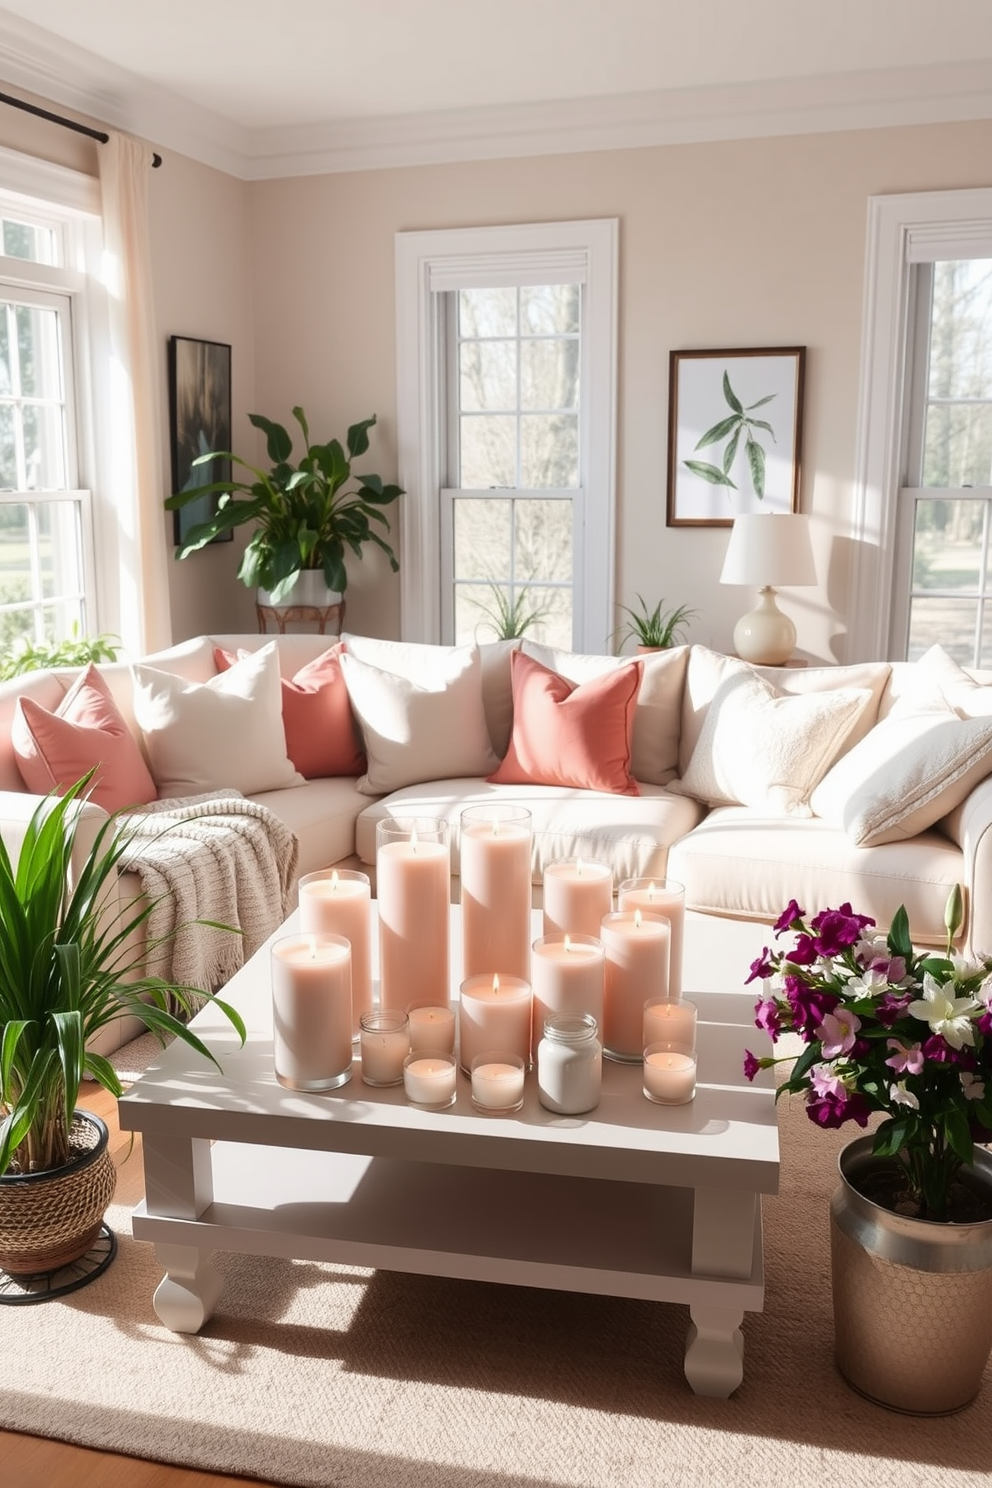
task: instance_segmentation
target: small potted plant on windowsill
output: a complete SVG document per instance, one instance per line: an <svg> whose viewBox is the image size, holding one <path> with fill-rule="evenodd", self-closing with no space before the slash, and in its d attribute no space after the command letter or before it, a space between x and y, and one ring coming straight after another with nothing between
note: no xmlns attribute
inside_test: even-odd
<svg viewBox="0 0 992 1488"><path fill-rule="evenodd" d="M684 605L665 611L664 600L660 600L650 611L646 602L638 593L639 610L620 605L621 610L629 619L614 635L621 648L627 639L636 639L638 653L668 649L681 643L685 625L697 612Z"/></svg>

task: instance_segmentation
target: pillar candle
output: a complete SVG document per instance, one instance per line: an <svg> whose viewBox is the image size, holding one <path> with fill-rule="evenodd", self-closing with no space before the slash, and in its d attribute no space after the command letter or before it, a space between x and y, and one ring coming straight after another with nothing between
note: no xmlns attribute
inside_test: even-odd
<svg viewBox="0 0 992 1488"><path fill-rule="evenodd" d="M288 1088L307 1091L330 1090L349 1081L352 1073L351 951L349 941L335 935L284 936L273 944L271 954L274 1065L277 1081Z"/></svg>
<svg viewBox="0 0 992 1488"><path fill-rule="evenodd" d="M598 937L602 918L613 908L613 884L612 871L607 865L589 860L571 859L546 864L543 876L543 927L545 936L560 933Z"/></svg>
<svg viewBox="0 0 992 1488"><path fill-rule="evenodd" d="M463 978L494 971L530 980L531 849L530 812L515 807L494 805L466 808L461 814L460 864L463 945Z"/></svg>
<svg viewBox="0 0 992 1488"><path fill-rule="evenodd" d="M553 1014L589 1014L594 1018L598 1029L602 1027L603 1018L605 953L600 938L581 935L555 934L534 941L532 961L533 1015L532 1045L535 1052L544 1032L544 1021Z"/></svg>
<svg viewBox="0 0 992 1488"><path fill-rule="evenodd" d="M696 1082L696 1056L679 1049L672 1049L662 1042L648 1047L644 1052L643 1077L643 1088L645 1096L656 1103L674 1105L687 1103L694 1098Z"/></svg>
<svg viewBox="0 0 992 1488"><path fill-rule="evenodd" d="M461 984L459 1014L459 1058L462 1069L470 1073L473 1059L484 1050L497 1055L517 1055L526 1064L530 1064L532 994L530 984L522 979L494 974L483 974L468 979Z"/></svg>
<svg viewBox="0 0 992 1488"><path fill-rule="evenodd" d="M510 1058L502 1054L483 1053L474 1059L471 1068L472 1104L481 1110L496 1113L512 1112L521 1109L524 1097L525 1071L524 1062L520 1057Z"/></svg>
<svg viewBox="0 0 992 1488"><path fill-rule="evenodd" d="M455 1034L455 1012L449 1007L421 1007L409 1009L409 1026L410 1048L412 1052L427 1052L450 1053L454 1050Z"/></svg>
<svg viewBox="0 0 992 1488"><path fill-rule="evenodd" d="M405 1091L408 1100L413 1104L436 1109L447 1107L454 1103L456 1096L457 1066L453 1055L412 1053L405 1059L403 1075Z"/></svg>
<svg viewBox="0 0 992 1488"><path fill-rule="evenodd" d="M653 915L662 915L669 920L671 927L671 945L669 963L668 994L673 998L681 997L682 989L683 948L685 913L685 889L682 884L670 879L635 878L621 882L618 891L618 908L622 910L639 908Z"/></svg>
<svg viewBox="0 0 992 1488"><path fill-rule="evenodd" d="M361 1015L372 1010L373 1002L371 943L371 893L369 875L356 871L335 869L330 871L324 870L303 876L299 883L299 923L302 931L308 933L326 932L340 935L349 940L352 948L352 970L353 1036L359 1036Z"/></svg>
<svg viewBox="0 0 992 1488"><path fill-rule="evenodd" d="M683 999L653 998L645 1002L643 1017L643 1047L659 1042L664 1042L684 1048L687 1053L695 1050L696 1042L697 1008L694 1004Z"/></svg>
<svg viewBox="0 0 992 1488"><path fill-rule="evenodd" d="M449 930L450 870L446 823L431 819L385 820L377 823L377 891L380 939L380 995L381 1005L409 1008L449 1005Z"/></svg>
<svg viewBox="0 0 992 1488"><path fill-rule="evenodd" d="M602 1037L605 1056L633 1062L641 1061L644 1047L643 1031L644 1005L649 998L666 995L671 931L667 919L642 913L640 909L615 912L604 917L600 930L605 952L604 1007Z"/></svg>

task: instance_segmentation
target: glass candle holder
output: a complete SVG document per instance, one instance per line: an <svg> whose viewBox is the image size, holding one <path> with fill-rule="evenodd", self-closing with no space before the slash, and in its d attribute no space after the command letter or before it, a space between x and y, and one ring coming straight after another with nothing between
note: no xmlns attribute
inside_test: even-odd
<svg viewBox="0 0 992 1488"><path fill-rule="evenodd" d="M386 818L376 824L376 862L380 952L380 1005L386 1007L448 1006L450 993L449 968L450 870L448 824L442 819L428 817Z"/></svg>
<svg viewBox="0 0 992 1488"><path fill-rule="evenodd" d="M682 1047L665 1042L658 1042L645 1048L643 1058L643 1093L648 1100L664 1105L678 1105L688 1103L694 1099L697 1073L697 1062L695 1053L686 1051Z"/></svg>
<svg viewBox="0 0 992 1488"><path fill-rule="evenodd" d="M532 1004L531 984L521 978L482 973L461 983L459 1007L459 1056L462 1069L468 1074L476 1055L486 1050L497 1050L508 1056L519 1056L526 1065L530 1065Z"/></svg>
<svg viewBox="0 0 992 1488"><path fill-rule="evenodd" d="M360 1047L363 1083L375 1087L397 1086L403 1084L404 1062L410 1051L409 1022L407 1014L400 1009L365 1012L360 1019Z"/></svg>
<svg viewBox="0 0 992 1488"><path fill-rule="evenodd" d="M291 1089L310 1092L328 1091L348 1082L352 1071L351 945L344 937L329 934L282 936L273 943L270 962L273 1018L273 1053L277 1082Z"/></svg>
<svg viewBox="0 0 992 1488"><path fill-rule="evenodd" d="M635 909L618 911L604 916L600 932L605 952L604 1005L602 1032L605 1057L621 1062L640 1063L644 1046L643 1025L645 1000L656 995L667 995L671 931L667 919Z"/></svg>
<svg viewBox="0 0 992 1488"><path fill-rule="evenodd" d="M669 960L668 994L674 998L681 997L683 974L683 953L685 910L685 886L673 879L639 877L622 881L618 889L618 908L622 910L639 908L646 913L663 916L669 920L671 928L671 940Z"/></svg>
<svg viewBox="0 0 992 1488"><path fill-rule="evenodd" d="M412 1105L425 1110L442 1110L454 1104L456 1097L457 1065L453 1054L427 1053L410 1053L404 1061L403 1080L407 1100Z"/></svg>
<svg viewBox="0 0 992 1488"><path fill-rule="evenodd" d="M499 1051L483 1051L473 1058L471 1066L472 1105L475 1109L488 1115L503 1115L513 1113L521 1108L524 1100L525 1066L522 1058Z"/></svg>
<svg viewBox="0 0 992 1488"><path fill-rule="evenodd" d="M589 1014L571 1015L559 1014L545 1020L543 1036L537 1050L538 1095L541 1105L558 1114L579 1114L590 1110L599 1104L602 1078L602 1048L595 1019Z"/></svg>
<svg viewBox="0 0 992 1488"><path fill-rule="evenodd" d="M461 814L460 843L460 870L463 953L462 979L494 971L529 981L531 932L531 812L508 802L466 807Z"/></svg>
<svg viewBox="0 0 992 1488"><path fill-rule="evenodd" d="M682 1048L687 1052L694 1052L696 1047L697 1009L696 1004L681 998L676 999L660 997L645 1000L643 1014L643 1047L660 1042L666 1042Z"/></svg>
<svg viewBox="0 0 992 1488"><path fill-rule="evenodd" d="M424 1007L408 1008L410 1052L433 1053L452 1053L454 1049L456 1021L454 1009L448 1007Z"/></svg>
<svg viewBox="0 0 992 1488"><path fill-rule="evenodd" d="M353 1036L359 1036L361 1016L373 1008L371 917L371 888L368 874L354 870L324 869L302 876L298 884L299 926L304 933L334 933L348 938L352 948L352 980Z"/></svg>
<svg viewBox="0 0 992 1488"><path fill-rule="evenodd" d="M543 875L543 928L545 936L560 934L598 936L602 917L613 909L613 873L608 865L589 859L576 858L547 863Z"/></svg>

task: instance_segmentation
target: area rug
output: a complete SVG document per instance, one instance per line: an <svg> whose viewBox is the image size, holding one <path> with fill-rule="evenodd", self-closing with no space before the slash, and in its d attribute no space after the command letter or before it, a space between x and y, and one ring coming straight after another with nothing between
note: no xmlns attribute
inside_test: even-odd
<svg viewBox="0 0 992 1488"><path fill-rule="evenodd" d="M317 1488L675 1488L697 1484L723 1488L845 1488L864 1483L880 1488L988 1488L992 1466L992 1368L975 1403L955 1416L930 1420L905 1418L872 1405L844 1386L832 1363L827 1214L837 1152L846 1138L813 1128L798 1102L780 1102L783 1161L781 1193L765 1203L766 1311L745 1316L745 1382L729 1401L695 1398L681 1373L687 1311L679 1307L229 1255L218 1258L227 1286L218 1311L198 1338L171 1334L158 1323L150 1299L160 1274L151 1246L131 1240L128 1212L115 1208L109 1216L120 1237L120 1256L103 1278L61 1302L3 1309L0 1319L0 1426L144 1457Z"/></svg>

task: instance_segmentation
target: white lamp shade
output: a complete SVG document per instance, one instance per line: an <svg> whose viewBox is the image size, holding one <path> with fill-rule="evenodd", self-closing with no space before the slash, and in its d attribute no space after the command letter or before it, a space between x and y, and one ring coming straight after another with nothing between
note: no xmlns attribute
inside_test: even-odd
<svg viewBox="0 0 992 1488"><path fill-rule="evenodd" d="M735 518L720 579L723 584L782 587L815 585L817 581L809 533L809 517L804 514L751 513L739 515Z"/></svg>

